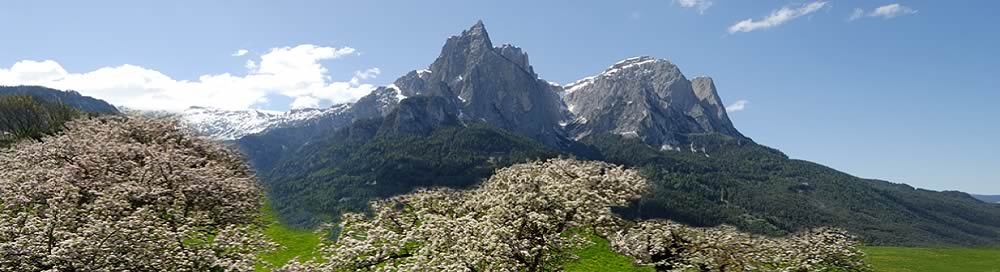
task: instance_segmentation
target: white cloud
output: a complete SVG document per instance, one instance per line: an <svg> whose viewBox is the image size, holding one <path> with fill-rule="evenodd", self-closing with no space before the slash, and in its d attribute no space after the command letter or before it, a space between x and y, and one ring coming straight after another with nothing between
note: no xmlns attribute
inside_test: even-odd
<svg viewBox="0 0 1000 272"><path fill-rule="evenodd" d="M355 77L364 80L371 78L374 78L381 73L380 69L378 68L370 68L364 71L356 71L355 73Z"/></svg>
<svg viewBox="0 0 1000 272"><path fill-rule="evenodd" d="M864 15L864 10L860 8L855 8L852 13L848 18L847 21L854 21L863 17Z"/></svg>
<svg viewBox="0 0 1000 272"><path fill-rule="evenodd" d="M783 7L778 10L774 10L771 14L759 20L747 19L739 22L729 27L728 31L730 34L738 32L749 32L761 29L765 29L775 27L802 16L810 14L819 10L827 5L827 2L821 1L810 3L797 8Z"/></svg>
<svg viewBox="0 0 1000 272"><path fill-rule="evenodd" d="M901 5L897 3L881 6L872 11L869 15L871 17L880 17L888 19L904 15L914 14L917 13L917 10Z"/></svg>
<svg viewBox="0 0 1000 272"><path fill-rule="evenodd" d="M176 80L158 71L130 64L102 68L84 73L68 73L58 62L51 60L38 61L28 60L18 61L8 69L0 68L0 85L37 85L66 90L76 90L83 94L106 100L113 104L148 110L182 110L194 105L231 109L246 109L270 95L284 95L295 99L291 106L315 106L324 101L334 103L351 102L371 91L375 86L361 82L376 76L380 70L374 68L357 72L351 80L344 82L333 81L321 61L331 60L354 54L356 50L350 47L336 48L306 44L293 47L274 48L260 56L259 61L248 61L246 67L249 71L243 76L226 73L201 75L197 80Z"/></svg>
<svg viewBox="0 0 1000 272"><path fill-rule="evenodd" d="M901 16L906 15L916 14L918 11L909 7L904 6L896 3L878 7L866 14L863 9L859 8L854 9L854 10L848 19L848 21L853 21L861 18L865 16L870 17L880 17L884 19L889 19Z"/></svg>
<svg viewBox="0 0 1000 272"><path fill-rule="evenodd" d="M233 56L243 56L250 52L246 49L240 49L238 50L231 55Z"/></svg>
<svg viewBox="0 0 1000 272"><path fill-rule="evenodd" d="M749 104L749 101L745 100L738 100L726 107L726 111L730 113L744 110L747 104Z"/></svg>
<svg viewBox="0 0 1000 272"><path fill-rule="evenodd" d="M697 9L700 14L704 14L706 10L714 4L712 0L675 0L675 3L678 3L681 7L688 8L693 8Z"/></svg>
<svg viewBox="0 0 1000 272"><path fill-rule="evenodd" d="M311 108L316 108L319 106L320 100L316 98L309 96L301 96L303 97L298 97L290 104L290 108L294 109Z"/></svg>

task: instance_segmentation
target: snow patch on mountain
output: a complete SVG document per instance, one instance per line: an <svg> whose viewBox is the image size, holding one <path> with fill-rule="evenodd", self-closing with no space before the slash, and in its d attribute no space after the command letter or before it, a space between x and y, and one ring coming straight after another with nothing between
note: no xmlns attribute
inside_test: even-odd
<svg viewBox="0 0 1000 272"><path fill-rule="evenodd" d="M258 110L227 110L204 107L192 107L178 114L179 119L198 133L217 140L234 140L250 134L259 133L272 128L296 124L324 116L343 113L350 108L350 104L338 104L326 109L298 109L285 112Z"/></svg>

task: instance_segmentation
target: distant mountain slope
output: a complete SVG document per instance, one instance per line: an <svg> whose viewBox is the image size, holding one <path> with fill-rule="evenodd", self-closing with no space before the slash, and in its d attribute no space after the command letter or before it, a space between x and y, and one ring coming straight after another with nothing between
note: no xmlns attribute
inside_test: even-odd
<svg viewBox="0 0 1000 272"><path fill-rule="evenodd" d="M689 80L670 62L647 57L624 59L599 75L562 87L543 81L535 74L522 50L512 46L493 47L481 22L459 35L450 37L430 69L410 72L386 87L379 88L349 107L348 113L337 118L318 118L316 122L267 130L237 140L265 184L283 220L297 224L309 225L331 220L340 212L364 210L366 201L404 193L417 187L436 186L461 187L472 185L496 168L520 161L563 155L600 160L640 168L653 184L654 190L630 207L619 211L625 215L644 218L667 218L695 225L731 224L756 233L778 235L818 226L840 226L860 235L867 243L895 245L1000 245L1000 207L975 200L965 193L928 191L883 181L862 179L810 162L791 159L776 150L757 144L737 131L727 116L713 79L704 77Z"/></svg>
<svg viewBox="0 0 1000 272"><path fill-rule="evenodd" d="M415 188L442 186L460 188L472 185L492 174L493 170L520 162L555 157L558 152L525 137L480 123L461 124L454 113L446 112L446 101L439 97L415 97L404 100L397 109L385 117L359 120L329 136L309 143L285 156L268 168L257 168L267 188L270 198L284 221L302 225L312 225L335 218L343 211L360 211L366 208L369 201L409 192Z"/></svg>
<svg viewBox="0 0 1000 272"><path fill-rule="evenodd" d="M396 108L401 99L405 98L398 89L391 87L379 87L353 104L347 104L345 108L334 114L324 115L285 126L274 127L257 134L251 134L241 138L236 141L239 147L247 156L253 166L259 169L267 169L287 155L293 154L308 144L325 139L340 129L348 126L355 121L382 117L387 115Z"/></svg>
<svg viewBox="0 0 1000 272"><path fill-rule="evenodd" d="M971 195L975 198L988 203L1000 203L1000 195Z"/></svg>
<svg viewBox="0 0 1000 272"><path fill-rule="evenodd" d="M74 91L64 91L38 86L0 86L0 96L23 95L30 96L38 100L54 103L60 103L87 113L108 114L118 114L119 112L117 108L102 100L82 95Z"/></svg>
<svg viewBox="0 0 1000 272"><path fill-rule="evenodd" d="M259 133L269 129L287 126L293 126L316 118L333 116L342 114L349 108L349 104L341 104L325 109L299 109L286 112L276 112L256 110L225 110L201 107L192 107L178 114L179 118L198 132L209 137L222 140L235 140L247 135Z"/></svg>
<svg viewBox="0 0 1000 272"><path fill-rule="evenodd" d="M742 139L719 134L690 135L692 143L681 151L662 151L634 139L624 138L618 135L602 134L582 139L600 150L604 161L641 168L654 185L653 192L622 212L631 216L645 218L668 218L695 225L728 224L759 233L782 234L816 226L833 226L845 228L861 236L867 243L875 245L1000 245L1000 207L980 202L965 193L929 191L878 180L861 179L824 166L806 161L790 159L779 151Z"/></svg>

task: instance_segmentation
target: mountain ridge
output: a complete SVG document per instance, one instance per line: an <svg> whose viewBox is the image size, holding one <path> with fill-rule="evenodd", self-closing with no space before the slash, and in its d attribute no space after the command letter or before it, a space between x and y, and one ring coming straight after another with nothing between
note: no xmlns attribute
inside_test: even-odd
<svg viewBox="0 0 1000 272"><path fill-rule="evenodd" d="M0 96L27 95L39 100L51 103L64 104L68 106L84 112L99 114L120 114L118 109L106 101L83 95L78 92L70 90L65 91L39 86L20 85L22 86L0 86Z"/></svg>
<svg viewBox="0 0 1000 272"><path fill-rule="evenodd" d="M389 86L376 89L365 101L393 101L397 103L354 103L351 110L361 112L371 110L366 119L358 116L335 125L280 128L245 137L237 141L259 171L287 222L308 225L334 219L339 212L364 210L367 202L426 186L469 187L492 170L521 160L565 156L606 161L642 170L655 190L619 213L638 218L666 218L697 226L727 224L760 234L782 235L814 227L831 226L846 228L873 245L971 245L1000 244L1000 209L961 193L928 191L882 181L861 179L818 164L789 158L778 150L760 145L740 133L729 119L713 79L705 77L686 78L677 66L663 59L636 57L617 62L601 73L564 86L549 83L534 73L523 50L510 45L494 47L481 21L473 27L449 38L437 59L427 69L410 71ZM518 126L523 118L532 120L524 126Z"/></svg>

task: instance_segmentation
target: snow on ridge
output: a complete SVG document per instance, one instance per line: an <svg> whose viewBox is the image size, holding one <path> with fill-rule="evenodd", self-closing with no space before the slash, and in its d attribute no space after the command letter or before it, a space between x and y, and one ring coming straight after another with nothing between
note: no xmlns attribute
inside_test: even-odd
<svg viewBox="0 0 1000 272"><path fill-rule="evenodd" d="M564 86L565 93L569 94L593 83L596 76L589 76L571 83Z"/></svg>
<svg viewBox="0 0 1000 272"><path fill-rule="evenodd" d="M388 87L386 88L394 89L396 94L397 102L401 101L409 97L403 94L403 90L396 85L395 84L391 84L385 87Z"/></svg>
<svg viewBox="0 0 1000 272"><path fill-rule="evenodd" d="M597 78L613 76L624 70L632 69L634 67L639 67L650 64L664 62L670 63L669 60L658 59L648 56L639 56L625 59L614 64L598 75L586 77L569 84L563 86L566 94L568 94L590 85L594 83Z"/></svg>
<svg viewBox="0 0 1000 272"><path fill-rule="evenodd" d="M234 140L250 134L259 133L271 128L313 119L329 114L338 114L347 110L350 104L338 104L326 109L296 109L285 112L252 109L242 110L227 110L203 107L192 107L178 114L183 123L189 126L196 131L210 138L221 140Z"/></svg>

